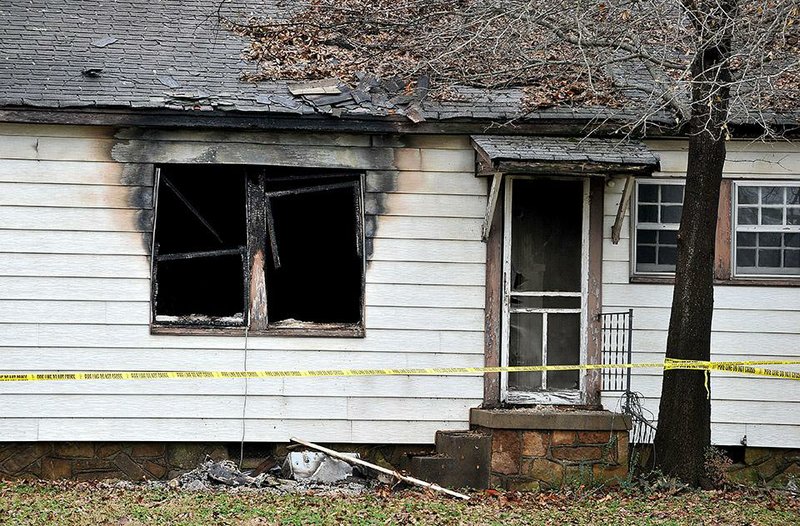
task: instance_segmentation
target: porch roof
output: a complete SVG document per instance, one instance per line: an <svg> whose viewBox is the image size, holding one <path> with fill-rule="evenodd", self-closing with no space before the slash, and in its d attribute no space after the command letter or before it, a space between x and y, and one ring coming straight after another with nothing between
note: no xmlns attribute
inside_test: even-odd
<svg viewBox="0 0 800 526"><path fill-rule="evenodd" d="M660 166L658 159L642 142L608 138L579 138L527 136L478 135L470 137L478 155L478 173L529 174L546 173L554 175L609 175L616 174L639 175L649 175Z"/></svg>

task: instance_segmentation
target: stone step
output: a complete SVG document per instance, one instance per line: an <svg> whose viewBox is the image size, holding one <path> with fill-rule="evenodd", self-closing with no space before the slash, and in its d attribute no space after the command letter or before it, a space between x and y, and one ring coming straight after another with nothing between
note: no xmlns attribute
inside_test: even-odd
<svg viewBox="0 0 800 526"><path fill-rule="evenodd" d="M485 489L489 487L489 483L491 456L491 438L488 434L472 431L437 431L436 438L437 455L413 457L410 466L411 472L415 477L450 488L464 488Z"/></svg>

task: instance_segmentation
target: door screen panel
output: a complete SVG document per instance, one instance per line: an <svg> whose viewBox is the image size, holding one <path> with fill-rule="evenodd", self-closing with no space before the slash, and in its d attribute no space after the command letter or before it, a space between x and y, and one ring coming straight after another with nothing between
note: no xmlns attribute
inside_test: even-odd
<svg viewBox="0 0 800 526"><path fill-rule="evenodd" d="M510 229L511 233L506 281L508 336L507 348L509 366L579 364L581 355L582 276L584 185L582 180L570 181L537 179L513 179L511 191ZM509 392L533 393L542 391L577 390L580 386L580 371L508 373L507 387Z"/></svg>

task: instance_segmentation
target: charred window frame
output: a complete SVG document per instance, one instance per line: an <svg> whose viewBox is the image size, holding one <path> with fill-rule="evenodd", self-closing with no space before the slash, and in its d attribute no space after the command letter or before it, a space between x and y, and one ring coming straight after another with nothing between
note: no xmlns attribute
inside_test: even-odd
<svg viewBox="0 0 800 526"><path fill-rule="evenodd" d="M364 335L365 256L363 173L266 167L175 165L162 165L156 171L156 209L153 244L151 329L155 333L240 334L246 330L251 334L360 337Z"/></svg>

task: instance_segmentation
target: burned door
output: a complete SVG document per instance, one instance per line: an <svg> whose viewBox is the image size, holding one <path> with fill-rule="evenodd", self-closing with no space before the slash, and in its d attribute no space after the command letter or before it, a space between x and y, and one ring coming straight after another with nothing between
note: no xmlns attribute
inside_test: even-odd
<svg viewBox="0 0 800 526"><path fill-rule="evenodd" d="M504 253L503 340L502 363L509 366L570 365L585 363L586 350L586 298L588 262L588 180L570 179L522 178L508 178L505 197ZM511 404L565 403L581 403L585 400L582 371L555 371L505 373L502 377L503 400Z"/></svg>

